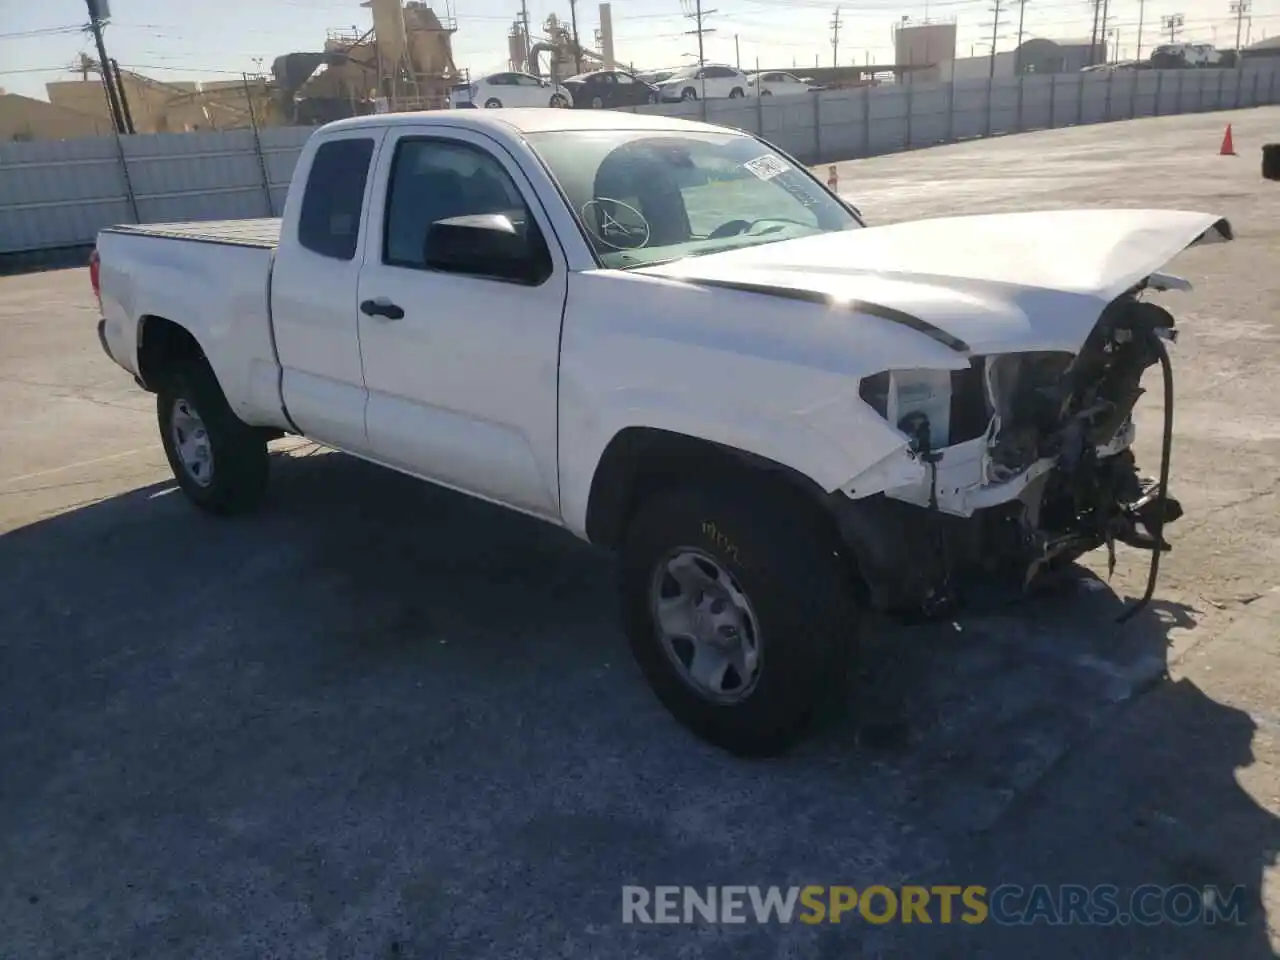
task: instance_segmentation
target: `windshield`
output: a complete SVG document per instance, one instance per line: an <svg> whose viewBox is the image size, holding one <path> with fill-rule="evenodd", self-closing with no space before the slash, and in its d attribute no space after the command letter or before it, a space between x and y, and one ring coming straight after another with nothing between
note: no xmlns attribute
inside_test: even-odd
<svg viewBox="0 0 1280 960"><path fill-rule="evenodd" d="M620 130L582 131L533 133L527 138L560 186L600 260L606 267L629 268L861 226L856 217L805 171L754 138L739 134Z"/></svg>

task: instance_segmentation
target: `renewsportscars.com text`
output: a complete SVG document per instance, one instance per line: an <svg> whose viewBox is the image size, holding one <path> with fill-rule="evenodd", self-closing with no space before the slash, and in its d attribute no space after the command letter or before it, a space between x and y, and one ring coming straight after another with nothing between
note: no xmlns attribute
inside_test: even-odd
<svg viewBox="0 0 1280 960"><path fill-rule="evenodd" d="M1023 886L1008 884L992 887L978 885L888 886L875 885L860 889L849 886L655 886L623 886L622 891L622 921L628 924L828 923L915 924L1086 925L1241 924L1246 892L1240 885L1225 891L1212 887L1142 885L1127 891L1113 885L1045 885Z"/></svg>

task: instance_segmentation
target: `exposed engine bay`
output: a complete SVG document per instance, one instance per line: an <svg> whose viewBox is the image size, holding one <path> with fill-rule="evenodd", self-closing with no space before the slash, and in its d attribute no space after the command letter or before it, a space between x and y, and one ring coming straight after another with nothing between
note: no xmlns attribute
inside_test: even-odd
<svg viewBox="0 0 1280 960"><path fill-rule="evenodd" d="M873 605L886 611L940 613L951 609L963 596L962 584L969 576L1004 574L1027 589L1043 574L1069 564L1087 552L1105 546L1113 569L1117 543L1153 552L1146 603L1154 586L1160 552L1170 549L1162 529L1182 515L1181 505L1167 493L1172 417L1172 379L1165 343L1175 340L1175 320L1164 308L1141 299L1147 280L1109 304L1079 352L1028 352L972 357L968 370L887 372L862 380L861 398L910 439L910 454L926 467L923 482L840 503L836 514L869 588ZM1132 451L1134 406L1143 394L1142 374L1155 365L1163 367L1164 419L1162 460L1156 477L1141 476Z"/></svg>

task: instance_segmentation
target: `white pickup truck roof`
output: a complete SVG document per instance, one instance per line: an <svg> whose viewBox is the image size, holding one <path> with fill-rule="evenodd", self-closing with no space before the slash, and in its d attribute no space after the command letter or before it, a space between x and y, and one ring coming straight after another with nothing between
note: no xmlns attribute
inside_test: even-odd
<svg viewBox="0 0 1280 960"><path fill-rule="evenodd" d="M603 111L541 108L503 108L499 109L458 109L370 115L345 119L326 125L324 131L337 131L351 128L435 124L484 130L498 129L521 134L577 130L678 130L684 133L699 131L724 135L735 132L724 127L689 120L611 110Z"/></svg>

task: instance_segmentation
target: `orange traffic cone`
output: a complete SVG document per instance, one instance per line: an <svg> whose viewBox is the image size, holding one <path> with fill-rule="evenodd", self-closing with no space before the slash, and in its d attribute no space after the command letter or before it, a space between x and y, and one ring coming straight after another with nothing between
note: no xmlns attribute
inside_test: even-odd
<svg viewBox="0 0 1280 960"><path fill-rule="evenodd" d="M1232 131L1231 124L1227 124L1220 150L1220 156L1235 156L1237 155L1234 149L1233 144Z"/></svg>

